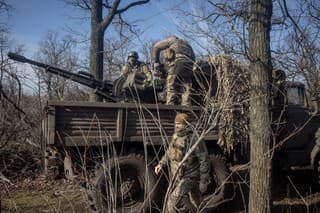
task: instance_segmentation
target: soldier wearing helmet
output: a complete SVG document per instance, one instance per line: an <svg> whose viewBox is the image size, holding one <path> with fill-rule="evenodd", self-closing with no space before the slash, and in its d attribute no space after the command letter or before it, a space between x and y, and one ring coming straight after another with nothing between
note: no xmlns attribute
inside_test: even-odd
<svg viewBox="0 0 320 213"><path fill-rule="evenodd" d="M201 193L206 192L209 181L210 162L206 146L203 141L198 142L197 134L195 134L190 126L188 115L184 113L178 113L175 118L175 132L170 143L168 148L158 164L155 168L155 172L157 175L166 167L168 167L170 177L170 181L172 181L172 190L169 191L167 204L164 211L170 213L181 212L196 212L201 200ZM189 153L187 159L184 159L188 152Z"/></svg>
<svg viewBox="0 0 320 213"><path fill-rule="evenodd" d="M164 56L168 69L166 80L166 104L173 105L177 104L186 105L190 105L190 96L192 84L192 69L195 57L192 47L186 41L174 36L165 39L160 41L155 44L152 51L152 55L153 69L158 72L160 71L160 52L164 50Z"/></svg>
<svg viewBox="0 0 320 213"><path fill-rule="evenodd" d="M145 79L144 83L147 84L151 84L152 80L152 74L148 68L146 64L138 60L139 58L139 56L137 52L136 51L132 51L130 52L129 52L126 65L122 67L121 71L121 75L128 76L128 74L135 73L142 74Z"/></svg>

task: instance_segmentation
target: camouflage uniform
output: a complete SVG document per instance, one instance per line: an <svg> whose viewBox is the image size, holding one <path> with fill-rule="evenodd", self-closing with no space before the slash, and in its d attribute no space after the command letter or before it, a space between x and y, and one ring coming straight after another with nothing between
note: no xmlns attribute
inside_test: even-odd
<svg viewBox="0 0 320 213"><path fill-rule="evenodd" d="M139 62L135 65L129 64L129 63L122 67L121 71L121 75L125 75L129 73L143 73L146 77L146 81L151 82L152 80L152 74L145 63L138 61Z"/></svg>
<svg viewBox="0 0 320 213"><path fill-rule="evenodd" d="M168 74L166 80L166 85L167 93L166 104L173 105L181 103L181 105L190 105L190 96L192 84L192 69L195 58L195 56L191 46L185 41L174 36L158 42L154 46L152 52L152 59L153 63L160 63L160 52L165 49L164 55L166 62L168 66Z"/></svg>
<svg viewBox="0 0 320 213"><path fill-rule="evenodd" d="M152 74L146 64L138 60L139 57L137 52L133 51L129 53L128 59L128 63L124 66L122 67L121 71L121 75L125 77L126 81L123 86L124 90L126 88L130 88L133 86L140 90L144 90L146 86L150 86L152 82Z"/></svg>
<svg viewBox="0 0 320 213"><path fill-rule="evenodd" d="M171 213L178 212L195 212L200 202L199 181L205 184L209 183L209 171L210 167L207 149L205 144L202 140L178 170L178 165L196 141L195 135L186 127L182 132L175 133L169 146L165 154L159 162L162 168L168 165L171 179L177 174L176 178L173 184L173 190L169 194L167 205L165 212Z"/></svg>

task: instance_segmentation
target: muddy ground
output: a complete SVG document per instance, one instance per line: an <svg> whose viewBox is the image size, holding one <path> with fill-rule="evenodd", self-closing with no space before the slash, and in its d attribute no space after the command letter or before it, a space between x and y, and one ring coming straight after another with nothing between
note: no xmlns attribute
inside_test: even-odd
<svg viewBox="0 0 320 213"><path fill-rule="evenodd" d="M41 175L40 157L36 154L27 152L2 150L0 153L0 190L1 212L83 212L89 212L88 203L86 199L86 191L81 180L77 180L70 182L62 178L53 180L50 180ZM320 212L320 195L319 184L314 179L312 172L298 172L296 173L283 175L283 178L277 178L278 182L273 188L273 212L285 212L292 213L297 212L316 213ZM233 172L233 181L235 182L236 190L235 196L233 200L221 206L214 212L247 212L248 194L248 171Z"/></svg>

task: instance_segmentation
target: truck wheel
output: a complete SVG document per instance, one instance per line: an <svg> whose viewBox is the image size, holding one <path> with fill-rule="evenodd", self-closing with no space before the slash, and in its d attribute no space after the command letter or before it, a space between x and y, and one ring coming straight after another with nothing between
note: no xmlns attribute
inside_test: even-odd
<svg viewBox="0 0 320 213"><path fill-rule="evenodd" d="M156 182L156 177L151 166L150 165L146 166L144 157L136 154L132 154L125 156L120 156L119 158L107 160L97 171L95 176L91 182L88 191L88 195L90 206L92 212L136 212L150 209L152 201L156 200L157 193L152 193L154 192L153 188Z"/></svg>
<svg viewBox="0 0 320 213"><path fill-rule="evenodd" d="M221 204L226 202L232 199L234 195L234 187L231 179L231 175L229 170L226 165L225 160L221 155L212 154L211 156L210 154L211 168L211 182L208 187L208 191L206 195L204 196L204 200L203 204L205 205L205 209L210 212L214 210L215 208Z"/></svg>

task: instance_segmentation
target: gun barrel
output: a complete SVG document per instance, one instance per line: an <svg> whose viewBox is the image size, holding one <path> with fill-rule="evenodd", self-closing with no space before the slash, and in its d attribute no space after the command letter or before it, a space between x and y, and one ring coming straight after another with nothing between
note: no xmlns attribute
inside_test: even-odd
<svg viewBox="0 0 320 213"><path fill-rule="evenodd" d="M9 52L8 55L9 58L13 60L25 63L27 61L26 57L23 56L15 53Z"/></svg>
<svg viewBox="0 0 320 213"><path fill-rule="evenodd" d="M95 90L95 93L101 96L106 99L110 100L115 101L112 96L112 90L113 86L112 83L108 82L103 82L95 79L92 75L83 73L79 74L75 73L65 70L51 66L50 65L35 61L18 54L9 52L8 55L10 59L24 63L28 63L42 68L45 68L46 72L48 72L71 80L91 88Z"/></svg>
<svg viewBox="0 0 320 213"><path fill-rule="evenodd" d="M21 55L15 53L9 52L8 55L9 58L16 61L24 63L28 63L39 67L45 68L49 67L49 65L39 62L29 59Z"/></svg>

